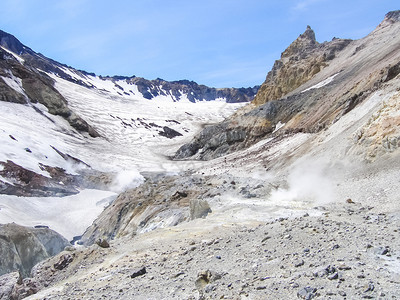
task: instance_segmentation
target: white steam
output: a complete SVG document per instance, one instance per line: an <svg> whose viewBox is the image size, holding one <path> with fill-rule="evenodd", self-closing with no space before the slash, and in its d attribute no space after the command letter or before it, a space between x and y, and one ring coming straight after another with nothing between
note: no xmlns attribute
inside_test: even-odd
<svg viewBox="0 0 400 300"><path fill-rule="evenodd" d="M139 171L135 170L123 170L118 173L115 177L111 186L111 190L115 192L122 192L128 189L137 187L138 186L144 182L144 177L141 175Z"/></svg>
<svg viewBox="0 0 400 300"><path fill-rule="evenodd" d="M334 200L334 183L330 176L331 171L329 166L326 162L319 160L315 161L306 161L296 165L287 177L288 188L282 188L280 187L272 192L270 199L271 200L279 205L288 205L297 207L312 206L318 206L326 204Z"/></svg>

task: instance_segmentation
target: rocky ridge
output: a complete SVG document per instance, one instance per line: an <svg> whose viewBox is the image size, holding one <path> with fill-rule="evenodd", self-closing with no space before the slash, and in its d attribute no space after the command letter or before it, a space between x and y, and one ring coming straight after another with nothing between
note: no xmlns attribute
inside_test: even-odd
<svg viewBox="0 0 400 300"><path fill-rule="evenodd" d="M331 42L317 43L314 32L309 25L305 32L298 37L281 55L281 59L276 60L271 71L269 72L265 81L261 86L259 91L253 102L255 105L261 105L269 101L279 99L308 81L316 74L326 67L334 59L336 55L351 43L351 40L334 38Z"/></svg>
<svg viewBox="0 0 400 300"><path fill-rule="evenodd" d="M259 86L244 88L214 88L205 86L189 80L172 81L168 81L158 78L154 80L148 80L144 78L133 76L129 77L121 76L98 76L102 80L108 80L114 82L117 88L119 88L121 96L133 94L131 90L125 90L122 86L118 85L118 81L124 81L130 84L136 85L138 90L144 98L150 100L159 96L170 96L175 102L185 98L192 102L203 101L212 101L218 99L222 99L228 103L247 102L252 101L258 90ZM31 49L25 46L13 36L0 30L0 46L12 52L18 56L20 61L29 68L55 74L60 77L71 82L90 88L96 88L93 84L86 81L89 76L96 77L94 73L78 70L50 59L40 54L36 53ZM7 56L11 58L9 53L3 49L0 49L2 57ZM42 86L35 90L41 90Z"/></svg>
<svg viewBox="0 0 400 300"><path fill-rule="evenodd" d="M257 93L259 86L244 88L214 88L199 84L193 81L186 80L174 81L168 81L158 78L154 80L149 80L139 77L133 76L131 77L115 76L113 77L101 77L105 80L112 80L118 85L117 80L123 80L130 84L133 84L137 86L138 90L143 96L145 98L150 100L158 96L170 96L175 101L179 101L184 98L187 98L190 102L207 101L212 101L217 99L221 99L228 103L248 102L252 101ZM121 87L123 93L129 93Z"/></svg>
<svg viewBox="0 0 400 300"><path fill-rule="evenodd" d="M208 126L189 143L181 147L175 155L175 159L199 159L206 160L221 156L248 147L265 138L279 138L298 132L314 133L325 129L349 112L399 74L400 57L398 53L399 42L397 38L400 25L396 17L397 13L389 13L381 24L370 34L364 38L356 41L342 40L336 39L329 43L317 44L314 38L314 34L310 28L286 49L282 55L282 61L278 61L268 76L266 81L260 89L254 101L255 107L249 105L230 118L219 124ZM325 63L322 70L317 60L329 58L330 64ZM297 78L297 83L289 83L291 77ZM297 69L302 69L305 75L297 74ZM317 72L312 71L315 66L319 67ZM288 75L286 69L292 69ZM327 56L326 51L333 54ZM280 90L279 94L274 90Z"/></svg>
<svg viewBox="0 0 400 300"><path fill-rule="evenodd" d="M0 100L4 101L30 105L39 103L45 106L50 114L63 116L71 125L71 126L79 131L87 132L93 137L99 137L98 133L89 124L70 109L67 102L63 96L55 89L53 80L41 71L42 63L49 68L54 67L53 62L38 54L23 45L13 36L0 30L0 74L1 78L0 83Z"/></svg>

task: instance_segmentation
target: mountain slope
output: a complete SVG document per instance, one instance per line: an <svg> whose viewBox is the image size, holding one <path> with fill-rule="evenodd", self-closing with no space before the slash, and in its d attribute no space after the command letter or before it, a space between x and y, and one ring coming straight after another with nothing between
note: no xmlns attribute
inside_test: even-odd
<svg viewBox="0 0 400 300"><path fill-rule="evenodd" d="M0 104L2 112L0 116L0 214L0 223L16 222L25 226L48 225L70 239L82 234L104 207L115 198L117 192L140 184L144 179L140 172L166 171L171 172L187 168L186 164L177 164L170 162L169 158L180 145L192 137L206 123L222 121L243 103L225 103L252 99L252 89L242 91L235 89L211 89L192 82L166 83L175 92L160 87L161 81L155 82L137 78L105 78L74 69L47 58L22 44L14 36L0 31ZM135 81L143 81L142 87L157 85L158 92L153 91L154 97L148 100L144 97ZM187 85L200 91L193 95ZM64 215L66 208L69 213ZM54 207L49 211L48 206Z"/></svg>
<svg viewBox="0 0 400 300"><path fill-rule="evenodd" d="M278 138L298 132L305 132L314 133L328 127L370 96L387 82L396 77L399 72L399 31L400 23L396 12L387 15L384 21L370 34L364 38L356 41L345 41L337 39L325 44L318 45L314 40L314 35L310 28L283 52L281 60L277 61L273 69L260 89L254 101L255 107L249 106L222 123L214 126L207 127L190 143L181 147L175 155L176 159L192 158L207 159L220 156L249 146L264 138ZM319 60L325 57L330 59L323 62L323 69ZM318 72L311 71L317 66ZM326 53L333 53L327 57ZM295 83L291 78L296 78Z"/></svg>

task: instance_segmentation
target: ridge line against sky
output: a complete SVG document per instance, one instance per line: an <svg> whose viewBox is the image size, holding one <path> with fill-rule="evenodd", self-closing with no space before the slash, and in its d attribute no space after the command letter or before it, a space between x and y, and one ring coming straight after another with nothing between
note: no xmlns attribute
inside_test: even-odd
<svg viewBox="0 0 400 300"><path fill-rule="evenodd" d="M261 84L276 59L280 58L280 53L310 25L314 29L318 42L329 41L334 37L355 39L362 38L373 30L383 19L387 12L400 9L399 1L387 0L355 0L351 1L307 0L270 1L256 0L205 0L201 1L121 0L112 2L103 0L3 0L0 12L0 29L16 36L22 43L52 59L76 68L102 75L110 75L139 76L148 79L162 78L168 81L186 79L214 87L247 87Z"/></svg>

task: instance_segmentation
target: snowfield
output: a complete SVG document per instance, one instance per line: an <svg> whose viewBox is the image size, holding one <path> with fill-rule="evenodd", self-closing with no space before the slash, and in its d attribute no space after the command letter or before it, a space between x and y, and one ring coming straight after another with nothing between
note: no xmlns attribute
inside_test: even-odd
<svg viewBox="0 0 400 300"><path fill-rule="evenodd" d="M82 235L85 230L110 202L114 200L117 194L113 192L87 189L82 191L76 195L64 197L20 197L5 195L0 195L0 217L1 223L9 223L13 222L27 226L36 226L41 225L48 226L65 237L70 241L76 236Z"/></svg>
<svg viewBox="0 0 400 300"><path fill-rule="evenodd" d="M0 127L0 161L6 162L9 160L43 176L50 177L47 171L42 170L39 164L63 168L70 174L78 174L77 166L66 161L56 152L54 148L81 160L96 170L117 173L111 191L83 190L77 195L60 198L21 197L0 195L0 223L14 222L26 226L47 225L69 239L82 234L115 195L129 187L135 187L144 181L140 171L177 172L192 166L192 162L174 162L168 158L184 143L188 141L207 123L213 123L221 121L245 104L227 104L221 99L214 101L193 103L189 101L174 102L171 97L160 96L152 100L144 99L135 86L121 80L115 83L133 92L128 95L119 95L120 89L110 80L105 80L92 76L83 77L64 67L63 71L78 80L82 80L93 88L84 87L65 80L53 74L48 74L57 81L55 86L68 102L69 107L97 130L101 134L101 138L94 138L76 131L62 117L49 114L46 107L40 104L28 104L24 105L5 102L1 102ZM18 93L24 94L20 78L11 76L2 79ZM172 138L160 135L166 126L182 135ZM0 177L1 181L13 184L8 179Z"/></svg>

